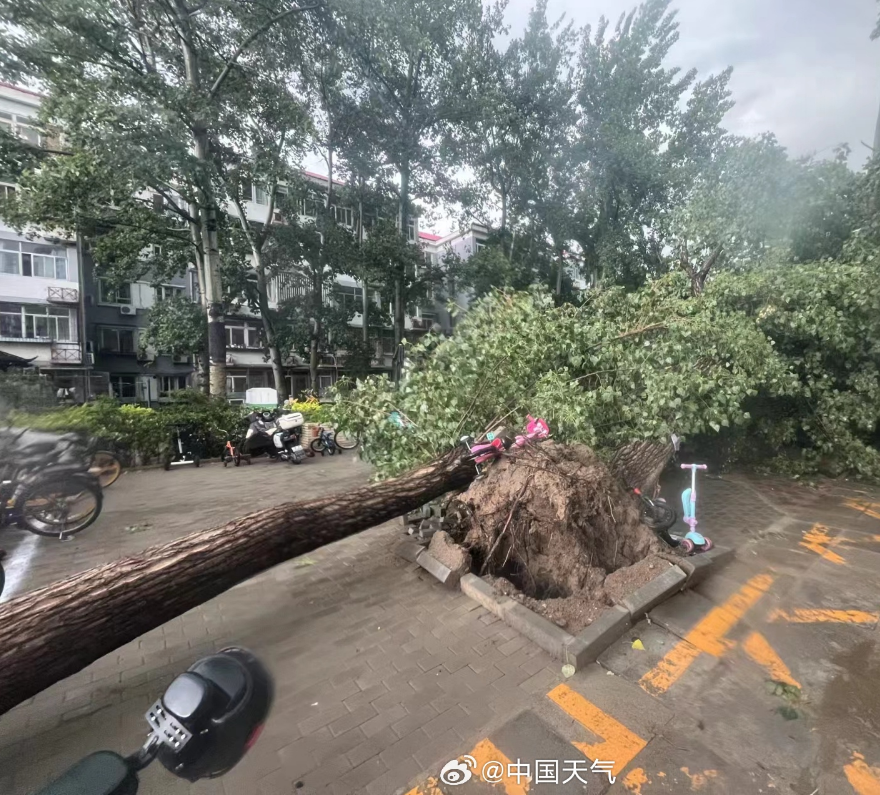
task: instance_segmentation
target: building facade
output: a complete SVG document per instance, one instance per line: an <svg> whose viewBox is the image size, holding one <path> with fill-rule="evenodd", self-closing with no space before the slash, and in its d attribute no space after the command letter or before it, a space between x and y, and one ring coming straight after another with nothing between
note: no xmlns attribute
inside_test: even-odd
<svg viewBox="0 0 880 795"><path fill-rule="evenodd" d="M0 352L27 359L59 388L71 388L81 400L108 393L125 402L157 406L181 389L195 386L196 362L190 357L171 357L146 345L145 333L151 309L157 302L178 294L198 302L198 286L194 269L158 286L144 280L115 286L101 277L87 252L76 241L50 236L28 238L0 222ZM275 385L264 345L261 320L245 304L230 308L226 318L227 388L230 400L243 400L247 389ZM43 143L42 134L34 122L41 98L38 94L0 83L0 126L38 146ZM480 249L488 230L477 226L442 237L419 231L418 218L411 218L407 230L409 241L422 247L433 265L439 265L444 255L451 252L465 259ZM406 318L406 335L413 339L434 328L450 333L453 323L444 305L431 301ZM390 373L395 349L393 328L378 329L370 367L377 373ZM321 396L345 373L344 351L320 356L317 389ZM309 387L309 362L293 354L284 362L289 394L299 396ZM351 276L341 275L325 300L363 305L364 285ZM250 186L251 195L244 205L249 221L260 223L278 222L279 218L269 218L269 196L260 186ZM270 283L269 304L274 309L297 289L294 275L281 273ZM355 211L341 205L333 209L338 223L352 227ZM319 191L327 185L327 177L305 171L305 175ZM306 200L301 205L301 223L315 217L314 207ZM349 325L362 329L363 315L357 310ZM14 183L0 179L0 192L16 191ZM467 295L456 296L456 302L466 307ZM379 295L371 296L378 306Z"/></svg>

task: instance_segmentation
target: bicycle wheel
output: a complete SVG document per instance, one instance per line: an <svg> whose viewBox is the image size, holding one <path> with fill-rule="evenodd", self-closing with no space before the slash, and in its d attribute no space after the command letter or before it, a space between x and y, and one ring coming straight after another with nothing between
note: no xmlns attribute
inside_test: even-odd
<svg viewBox="0 0 880 795"><path fill-rule="evenodd" d="M322 438L318 437L318 438L311 440L310 447L313 452L318 453L324 454L325 448L325 444Z"/></svg>
<svg viewBox="0 0 880 795"><path fill-rule="evenodd" d="M112 485L120 477L122 469L121 463L113 452L101 450L93 454L88 472L99 481L102 488L105 489Z"/></svg>
<svg viewBox="0 0 880 795"><path fill-rule="evenodd" d="M360 440L358 435L342 431L335 431L333 439L334 443L342 450L351 450L356 448L359 444Z"/></svg>
<svg viewBox="0 0 880 795"><path fill-rule="evenodd" d="M28 486L18 501L20 522L26 529L38 535L63 538L80 532L93 523L100 515L103 499L102 491L99 484L93 477L73 475L55 480L42 480Z"/></svg>

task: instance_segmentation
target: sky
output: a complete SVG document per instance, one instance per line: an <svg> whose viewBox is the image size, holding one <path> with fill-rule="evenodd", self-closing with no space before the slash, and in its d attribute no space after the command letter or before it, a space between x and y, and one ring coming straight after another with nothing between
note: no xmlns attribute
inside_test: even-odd
<svg viewBox="0 0 880 795"><path fill-rule="evenodd" d="M793 156L813 153L829 157L834 146L847 141L853 149L850 165L860 167L869 153L860 141L871 143L880 100L880 41L869 40L880 8L874 0L672 0L678 12L680 39L670 53L670 61L683 69L695 67L702 76L734 66L731 87L736 104L725 119L726 129L749 136L772 130ZM589 23L595 26L602 14L615 23L620 14L637 5L636 0L548 0L548 17L553 20L564 14L579 27ZM517 36L526 22L533 0L509 0L506 18Z"/></svg>

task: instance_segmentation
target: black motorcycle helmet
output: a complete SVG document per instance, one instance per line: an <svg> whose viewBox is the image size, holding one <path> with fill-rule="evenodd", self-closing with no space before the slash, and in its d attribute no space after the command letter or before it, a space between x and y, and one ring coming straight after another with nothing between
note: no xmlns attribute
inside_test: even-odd
<svg viewBox="0 0 880 795"><path fill-rule="evenodd" d="M173 681L164 694L147 713L146 717L162 744L157 758L172 774L190 781L221 776L236 765L257 740L269 713L273 697L273 684L269 672L251 652L241 648L229 648L201 659Z"/></svg>

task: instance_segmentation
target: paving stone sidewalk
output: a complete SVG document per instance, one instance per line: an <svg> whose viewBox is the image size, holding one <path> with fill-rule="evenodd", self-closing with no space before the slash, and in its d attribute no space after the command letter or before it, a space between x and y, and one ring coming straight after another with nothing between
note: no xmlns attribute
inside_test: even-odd
<svg viewBox="0 0 880 795"><path fill-rule="evenodd" d="M494 737L501 749L531 740L549 747L588 736L573 720L560 718L546 695L561 683L560 665L459 592L443 588L422 570L391 553L402 527L394 521L282 565L237 587L92 664L88 669L36 696L0 719L0 792L27 795L80 757L102 747L128 753L141 744L145 733L144 711L175 675L204 653L232 644L251 647L270 667L277 682L276 700L267 728L252 752L225 778L191 785L173 777L156 764L142 775L141 794L220 793L226 795L392 795L405 792L430 775L436 775L442 763L473 748L483 738ZM754 539L781 514L756 495L752 484L709 481L702 491L706 509L703 519L719 542L734 545ZM223 469L198 475L217 500L189 523L179 507L193 496L184 479L173 482L173 496L161 508L171 525L152 519L168 536L207 526L232 510L222 503L231 481ZM276 493L274 477L255 470L238 476L238 488L275 499L312 496L327 488L346 488L364 481L367 470L354 468L347 476L322 477L316 468L308 480L296 480L289 492ZM140 493L154 481L131 479L123 499L134 509L117 504L114 529L124 549L139 542L127 531L154 498ZM621 696L611 691L609 704L597 700L603 710L614 706L638 731L651 710L627 695L629 706L621 709ZM567 682L590 699L615 678L585 674ZM109 540L95 546L95 563L114 551ZM85 538L77 552L74 571L89 562ZM51 570L35 567L41 585ZM70 573L56 559L51 572ZM647 739L657 729L646 726L641 734ZM537 726L553 728L545 737Z"/></svg>

